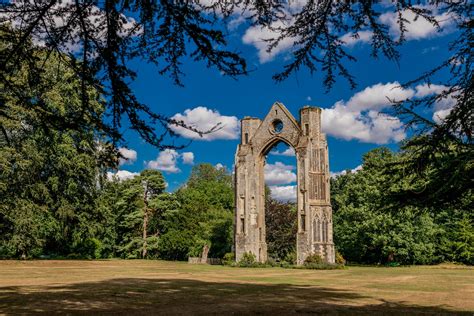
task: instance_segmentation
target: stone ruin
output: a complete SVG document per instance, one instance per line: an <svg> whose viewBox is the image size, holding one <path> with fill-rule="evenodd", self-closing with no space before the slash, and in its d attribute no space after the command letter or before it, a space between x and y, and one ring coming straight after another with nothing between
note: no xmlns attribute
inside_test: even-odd
<svg viewBox="0 0 474 316"><path fill-rule="evenodd" d="M264 172L265 158L268 152L279 142L284 142L295 150L297 163L297 215L298 221L297 244L297 264L301 265L309 254L319 254L327 263L335 263L335 253L333 239L332 208L330 202L328 152L328 148L325 134L321 132L321 108L306 106L300 109L300 121L296 120L283 104L276 102L262 122L259 118L246 117L241 120L241 140L238 146L235 158L235 202L234 241L235 258L238 262L246 251L254 254L258 262L265 262L267 258L267 251L265 217L265 191Z"/></svg>

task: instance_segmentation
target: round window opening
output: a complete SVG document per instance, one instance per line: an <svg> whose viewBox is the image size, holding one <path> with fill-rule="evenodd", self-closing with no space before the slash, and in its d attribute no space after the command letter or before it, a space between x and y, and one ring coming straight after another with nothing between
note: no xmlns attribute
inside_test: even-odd
<svg viewBox="0 0 474 316"><path fill-rule="evenodd" d="M283 123L281 120L277 119L275 120L274 120L272 124L273 128L273 131L276 133L280 133L283 129L284 124Z"/></svg>

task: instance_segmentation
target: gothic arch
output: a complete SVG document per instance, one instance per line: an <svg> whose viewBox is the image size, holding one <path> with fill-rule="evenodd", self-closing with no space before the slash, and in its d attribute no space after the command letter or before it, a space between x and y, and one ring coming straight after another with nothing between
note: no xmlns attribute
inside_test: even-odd
<svg viewBox="0 0 474 316"><path fill-rule="evenodd" d="M325 136L321 131L321 109L307 106L300 109L300 121L295 119L283 104L277 102L271 108L266 117L262 120L256 118L246 117L241 120L241 142L238 147L235 159L235 189L236 195L234 248L237 262L245 252L251 252L256 255L258 261L263 262L267 261L267 247L265 237L265 214L264 207L265 199L263 171L266 153L277 143L282 141L295 149L297 165L297 199L298 221L297 246L297 263L301 265L309 254L318 253L329 262L334 263L334 246L332 240L332 220L325 219L324 238L314 239L314 219L316 215L322 220L325 210L329 210L328 216L332 216L329 194L329 175L327 145Z"/></svg>

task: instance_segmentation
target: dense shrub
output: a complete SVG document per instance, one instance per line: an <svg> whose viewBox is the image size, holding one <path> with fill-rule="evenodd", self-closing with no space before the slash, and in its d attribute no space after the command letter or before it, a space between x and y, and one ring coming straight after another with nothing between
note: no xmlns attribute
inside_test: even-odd
<svg viewBox="0 0 474 316"><path fill-rule="evenodd" d="M336 250L335 259L335 263L341 265L345 265L346 261L342 255L343 254L341 254L337 251Z"/></svg>
<svg viewBox="0 0 474 316"><path fill-rule="evenodd" d="M282 263L282 264L295 265L297 262L297 256L296 251L290 251L285 257Z"/></svg>
<svg viewBox="0 0 474 316"><path fill-rule="evenodd" d="M304 264L305 266L310 265L319 264L323 264L324 262L321 256L317 254L311 254L305 259Z"/></svg>
<svg viewBox="0 0 474 316"><path fill-rule="evenodd" d="M97 259L101 258L102 246L102 245L101 241L95 238L87 238L76 247L75 252L75 253L68 255L68 259L69 258L73 259L74 257L92 259Z"/></svg>
<svg viewBox="0 0 474 316"><path fill-rule="evenodd" d="M306 269L326 270L340 269L344 269L344 265L339 264L321 263L310 263L306 264L306 263L302 266L298 266L295 268Z"/></svg>
<svg viewBox="0 0 474 316"><path fill-rule="evenodd" d="M232 252L230 252L225 254L222 261L223 265L231 265L235 263L235 254Z"/></svg>
<svg viewBox="0 0 474 316"><path fill-rule="evenodd" d="M256 265L257 264L256 257L253 253L249 252L245 252L240 260L239 259L238 265L241 267L251 267Z"/></svg>

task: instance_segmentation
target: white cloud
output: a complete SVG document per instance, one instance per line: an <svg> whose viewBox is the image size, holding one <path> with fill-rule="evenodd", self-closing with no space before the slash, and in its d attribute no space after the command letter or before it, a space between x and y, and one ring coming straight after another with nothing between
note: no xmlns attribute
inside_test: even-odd
<svg viewBox="0 0 474 316"><path fill-rule="evenodd" d="M226 168L225 167L223 164L219 163L218 162L215 166L216 169L219 170Z"/></svg>
<svg viewBox="0 0 474 316"><path fill-rule="evenodd" d="M406 40L415 40L445 35L453 30L452 26L454 23L453 17L448 13L436 14L436 8L428 6L419 6L420 8L431 9L434 15L435 20L438 22L441 29L438 29L431 23L419 15L416 19L416 14L409 10L403 10L402 17L410 23L405 23L406 31L404 34ZM397 12L386 12L379 17L379 21L389 26L390 33L397 39L400 35L399 25L397 21L399 18Z"/></svg>
<svg viewBox="0 0 474 316"><path fill-rule="evenodd" d="M444 120L450 113L452 110L452 108L446 108L444 109L439 109L434 112L432 117L435 122L439 124L441 124Z"/></svg>
<svg viewBox="0 0 474 316"><path fill-rule="evenodd" d="M235 17L228 22L227 26L229 30L233 31L235 30L246 21L246 17L243 15L239 15Z"/></svg>
<svg viewBox="0 0 474 316"><path fill-rule="evenodd" d="M282 202L295 202L297 194L296 193L296 185L289 185L287 186L270 186L271 194L272 198Z"/></svg>
<svg viewBox="0 0 474 316"><path fill-rule="evenodd" d="M340 36L340 40L344 41L346 46L350 47L354 46L358 43L367 43L371 41L373 33L370 31L364 30L366 31L359 31L356 36L353 35L355 34L351 32L347 33L341 37Z"/></svg>
<svg viewBox="0 0 474 316"><path fill-rule="evenodd" d="M272 29L265 27L257 26L253 26L247 29L242 39L244 44L253 45L258 51L258 55L260 63L265 63L270 61L274 59L276 55L287 50L294 46L294 42L298 39L294 38L285 38L275 47L269 52L267 51L268 47L268 43L266 40L277 38L280 35L276 29L281 28L286 26L282 21L277 21L271 24Z"/></svg>
<svg viewBox="0 0 474 316"><path fill-rule="evenodd" d="M440 29L437 28L421 16L417 17L411 10L403 10L402 17L410 23L405 23L406 31L404 34L406 40L416 40L441 36L445 35L453 31L454 20L452 16L448 13L437 14L435 6L418 6L418 7L432 10L435 20L439 23ZM398 39L400 35L400 31L398 21L399 18L397 12L394 11L394 7L392 6L390 11L383 14L379 17L379 21L389 27L389 33L394 39ZM344 41L346 46L352 47L358 43L367 43L371 41L373 33L368 30L363 30L358 32L358 38L354 37L352 32L347 33L340 38L340 40ZM437 48L431 47L429 51L425 49L421 52L424 54Z"/></svg>
<svg viewBox="0 0 474 316"><path fill-rule="evenodd" d="M173 116L172 119L183 122L185 124L204 132L209 130L216 126L216 124L220 124L217 130L211 133L203 135L202 137L197 133L182 127L173 125L168 125L172 130L183 137L192 139L209 141L219 139L237 139L239 136L239 121L237 117L233 116L223 116L217 111L212 110L205 107L200 106L193 109L188 109L184 111L184 114L178 113Z"/></svg>
<svg viewBox="0 0 474 316"><path fill-rule="evenodd" d="M444 98L436 101L434 105L434 110L432 118L438 124L442 122L449 114L456 103L455 93L453 93ZM415 96L420 98L429 96L433 95L437 95L449 90L450 87L444 85L428 84L423 84L415 87L416 92Z"/></svg>
<svg viewBox="0 0 474 316"><path fill-rule="evenodd" d="M192 152L183 152L181 155L181 156L183 163L184 164L193 165L194 163L194 153Z"/></svg>
<svg viewBox="0 0 474 316"><path fill-rule="evenodd" d="M330 172L330 177L333 178L334 178L340 175L345 175L347 172L347 170L341 170L343 171L335 172ZM362 165L358 165L358 166L350 170L351 173L355 173L362 169Z"/></svg>
<svg viewBox="0 0 474 316"><path fill-rule="evenodd" d="M287 149L281 152L277 150L273 150L268 154L279 156L295 156L295 149L294 151L293 147L288 147Z"/></svg>
<svg viewBox="0 0 474 316"><path fill-rule="evenodd" d="M115 179L119 181L123 181L129 179L131 179L139 175L139 173L137 172L132 172L125 170L119 170L115 173L111 172L107 172L107 178L109 181L113 181Z"/></svg>
<svg viewBox="0 0 474 316"><path fill-rule="evenodd" d="M283 1L279 4L283 5L281 9L282 13L281 16L282 18L272 23L269 27L253 26L247 29L242 39L244 44L253 45L257 50L260 63L266 63L271 61L279 54L291 49L299 38L297 37L289 38L285 38L280 41L277 46L273 48L269 53L268 50L268 43L266 40L278 38L280 34L279 29L281 28L285 28L294 23L295 19L291 18L287 19L288 17L292 17L299 13L308 2L308 0L293 0L289 1ZM251 15L247 13L247 17Z"/></svg>
<svg viewBox="0 0 474 316"><path fill-rule="evenodd" d="M296 181L296 174L292 171L295 167L290 165L286 165L280 162L276 162L275 164L266 164L264 168L264 175L266 184L270 185L274 185L287 184L292 183Z"/></svg>
<svg viewBox="0 0 474 316"><path fill-rule="evenodd" d="M435 94L438 94L448 89L449 87L443 85L429 84L421 84L423 85L419 85L415 86L416 92L415 96L419 97L423 97Z"/></svg>
<svg viewBox="0 0 474 316"><path fill-rule="evenodd" d="M280 20L272 23L270 28L266 27L256 26L249 27L242 38L243 44L253 45L257 50L260 63L266 63L272 61L277 55L282 53L291 49L299 38L295 37L291 38L285 38L275 47L269 53L267 40L275 39L280 35L279 28L284 28L295 22L294 18L291 18L284 22ZM416 40L426 38L430 38L438 36L442 36L454 30L454 18L448 13L437 14L436 6L419 6L418 7L432 10L434 17L439 24L440 30L425 19L420 16L417 19L415 14L409 10L404 10L401 15L410 23L405 23L406 30L405 37L408 40ZM358 43L369 43L372 39L373 33L369 30L360 30L356 35L350 31L339 38L344 41L346 46L352 47ZM388 26L390 35L396 39L400 36L399 26L397 22L398 16L394 9L395 7L391 5L391 10L383 14L379 17L379 21ZM308 0L291 1L283 7L283 12L290 16L301 10ZM240 25L244 19L238 17L236 22L232 21L230 23Z"/></svg>
<svg viewBox="0 0 474 316"><path fill-rule="evenodd" d="M49 34L60 32L71 20L71 14L64 9L77 5L74 0L62 0L55 3L47 12L45 18L45 23L38 23L36 27L32 30L32 39L35 44L41 46L45 46ZM39 2L29 0L25 1L12 1L9 10L14 13L0 13L0 24L6 20L11 22L13 28L22 28L26 26L24 21L31 20L30 14L28 8L31 8L32 15L37 12ZM98 39L100 45L105 45L105 33L97 33L102 29L100 26L105 24L107 18L105 13L102 9L95 5L89 6L86 18L92 25L97 27L97 30L91 30ZM123 37L130 35L134 36L142 32L141 28L137 27L137 23L134 18L120 14L122 31L118 34ZM82 44L80 40L79 28L70 30L71 40L60 47L64 52L75 53L79 52L82 48ZM20 17L16 12L15 7L21 7L21 12L28 12ZM39 7L43 8L46 2L44 1ZM97 55L93 53L89 56L92 58ZM128 34L133 31L133 34Z"/></svg>
<svg viewBox="0 0 474 316"><path fill-rule="evenodd" d="M411 97L415 94L412 89L403 89L398 82L393 82L384 84L380 83L370 86L352 96L347 103L348 108L353 111L376 110L380 110L392 104L390 100L401 101Z"/></svg>
<svg viewBox="0 0 474 316"><path fill-rule="evenodd" d="M119 149L119 153L124 157L119 159L119 165L130 164L134 163L137 159L137 153L135 150L124 148L126 147L122 147L120 148Z"/></svg>
<svg viewBox="0 0 474 316"><path fill-rule="evenodd" d="M391 105L391 100L400 101L414 96L415 92L411 89L402 89L397 81L392 83L382 84L381 83L368 87L352 96L346 104L344 101L338 101L329 109L323 109L322 118L322 130L329 135L347 140L355 139L363 142L381 144L385 144L392 141L397 142L403 140L406 136L402 123L398 118L379 112Z"/></svg>
<svg viewBox="0 0 474 316"><path fill-rule="evenodd" d="M347 107L342 104L337 104L332 109L323 109L322 120L322 130L329 135L347 140L355 139L367 143L385 144L393 141L398 142L402 140L406 137L402 122L398 118L385 114L374 111L370 111L365 114L358 112L347 111Z"/></svg>
<svg viewBox="0 0 474 316"><path fill-rule="evenodd" d="M419 98L442 93L450 88L444 85L428 84L417 85L415 88L402 88L398 82L394 82L384 84L380 83L370 86L355 94L346 102L341 100L337 102L329 109L323 109L322 116L322 130L329 135L347 140L351 140L355 139L363 142L381 144L385 144L391 142L398 142L404 139L406 136L403 123L396 117L380 112L390 107L393 101L402 101L412 98ZM449 114L456 102L454 94L437 101L434 106L433 113L433 121L439 123Z"/></svg>
<svg viewBox="0 0 474 316"><path fill-rule="evenodd" d="M440 124L449 114L456 103L455 92L441 99L436 101L434 105L434 110L432 118L436 123ZM425 84L416 86L416 97L426 97L432 95L437 95L443 93L444 91L448 91L449 87L448 86L432 84Z"/></svg>
<svg viewBox="0 0 474 316"><path fill-rule="evenodd" d="M180 154L176 150L172 149L165 149L159 153L156 159L148 162L147 164L148 168L160 170L166 172L173 173L177 173L181 171L177 166L177 160Z"/></svg>

